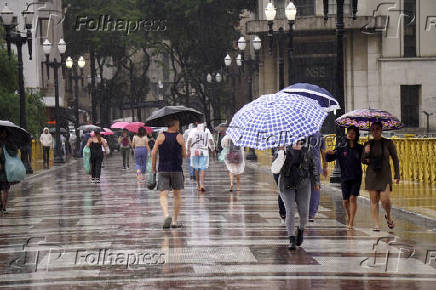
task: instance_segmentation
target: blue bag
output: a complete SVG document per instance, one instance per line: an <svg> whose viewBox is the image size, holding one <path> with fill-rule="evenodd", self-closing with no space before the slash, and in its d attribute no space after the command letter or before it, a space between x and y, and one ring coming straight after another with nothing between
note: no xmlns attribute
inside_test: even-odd
<svg viewBox="0 0 436 290"><path fill-rule="evenodd" d="M26 170L24 165L20 159L16 156L10 156L5 147L4 145L3 147L3 151L5 158L5 171L7 179L7 181L11 183L14 182L18 182L23 181L26 175Z"/></svg>

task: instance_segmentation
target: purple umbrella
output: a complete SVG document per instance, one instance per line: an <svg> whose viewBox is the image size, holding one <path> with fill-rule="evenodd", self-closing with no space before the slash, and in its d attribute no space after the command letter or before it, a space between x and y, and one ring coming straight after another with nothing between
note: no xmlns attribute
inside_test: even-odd
<svg viewBox="0 0 436 290"><path fill-rule="evenodd" d="M336 124L341 127L347 128L351 126L355 126L364 131L369 131L372 123L377 122L381 122L383 126L382 129L385 131L401 129L404 126L397 117L386 111L374 109L359 109L347 113L336 119Z"/></svg>

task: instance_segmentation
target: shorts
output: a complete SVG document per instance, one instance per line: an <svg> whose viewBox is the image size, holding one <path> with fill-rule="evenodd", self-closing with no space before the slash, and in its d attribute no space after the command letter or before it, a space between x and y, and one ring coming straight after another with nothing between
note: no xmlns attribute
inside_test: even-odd
<svg viewBox="0 0 436 290"><path fill-rule="evenodd" d="M0 191L9 191L10 189L10 183L5 181L1 181L0 184Z"/></svg>
<svg viewBox="0 0 436 290"><path fill-rule="evenodd" d="M208 167L209 156L192 156L192 162L191 167L198 170L206 170Z"/></svg>
<svg viewBox="0 0 436 290"><path fill-rule="evenodd" d="M180 190L184 189L184 177L183 172L159 172L158 175L158 183L157 188L159 191L172 190Z"/></svg>
<svg viewBox="0 0 436 290"><path fill-rule="evenodd" d="M341 184L343 200L349 200L349 199L351 195L355 196L359 196L359 193L361 184L361 180L346 180L348 181L343 181Z"/></svg>

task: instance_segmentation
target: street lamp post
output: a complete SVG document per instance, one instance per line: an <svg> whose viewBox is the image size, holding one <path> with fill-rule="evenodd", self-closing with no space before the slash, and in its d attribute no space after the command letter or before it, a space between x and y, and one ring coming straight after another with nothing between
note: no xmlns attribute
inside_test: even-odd
<svg viewBox="0 0 436 290"><path fill-rule="evenodd" d="M336 71L336 84L337 88L336 93L336 98L340 106L339 115L344 114L345 110L345 102L344 93L345 89L344 74L344 0L336 0L336 25L337 47L337 58ZM341 183L341 176L340 169L337 162L336 166L330 178L330 183ZM344 129L336 126L336 143L345 135ZM328 18L328 8L329 0L323 0L324 8L324 19L327 20ZM358 0L352 0L353 8L353 19L356 19Z"/></svg>
<svg viewBox="0 0 436 290"><path fill-rule="evenodd" d="M42 62L47 65L47 72L49 72L49 67L52 67L54 71L55 100L55 140L56 144L54 152L55 157L54 158L54 163L64 163L65 161L61 148L60 131L60 120L59 97L59 89L58 72L59 68L62 68L63 64L63 57L65 53L66 49L66 45L65 41L61 38L57 46L59 52L62 60L58 62L55 56L51 62L49 58L51 48L52 50L52 45L48 39L45 40L43 44L43 50L46 56L46 61Z"/></svg>
<svg viewBox="0 0 436 290"><path fill-rule="evenodd" d="M238 41L238 47L242 54L243 55L238 55L237 64L240 59L243 65L247 65L248 69L248 78L249 98L249 102L253 101L252 85L253 79L253 75L255 71L258 71L259 59L259 51L262 45L261 40L258 36L255 36L252 43L255 53L255 59L252 59L251 55L247 60L244 56L244 51L246 47L247 42L246 42L244 37L240 37ZM254 148L250 148L247 156L247 160L257 161L257 156L256 156Z"/></svg>
<svg viewBox="0 0 436 290"><path fill-rule="evenodd" d="M32 31L31 33L34 12L28 10L30 5L28 4L26 9L22 13L24 20L26 32L26 36L21 36L22 33L16 29L18 25L13 23L14 14L8 7L6 2L3 9L0 13L3 21L3 26L6 33L5 37L9 58L11 55L11 44L15 44L17 49L18 67L18 80L20 100L20 127L27 129L26 110L26 100L24 82L22 47L27 43L29 55L29 60L32 60ZM28 146L24 146L20 148L21 154L21 158L26 168L26 173L34 173L30 163L30 154Z"/></svg>
<svg viewBox="0 0 436 290"><path fill-rule="evenodd" d="M284 62L283 43L285 36L284 28L280 27L276 33L273 29L274 20L276 16L276 9L273 4L270 0L265 9L265 13L268 24L269 29L267 34L269 39L269 55L272 55L272 51L274 39L274 34L277 35L279 59L279 90L284 89ZM293 32L297 10L293 2L291 0L288 5L285 9L285 14L287 19L289 23L289 29L288 36L289 40L288 47L288 82L290 86L292 79L292 63L293 41Z"/></svg>
<svg viewBox="0 0 436 290"><path fill-rule="evenodd" d="M70 79L75 81L75 116L76 122L75 121L76 142L76 149L74 153L74 155L77 159L81 157L80 146L80 140L79 135L80 137L79 128L80 124L79 123L79 90L78 81L81 80L82 88L83 86L83 69L86 64L85 60L83 56L80 56L80 57L77 62L77 66L73 64L75 63L71 57L68 57L65 63L67 68L72 70L74 66L73 75L71 76L70 74ZM78 66L80 70L80 75L78 75L78 71L77 68Z"/></svg>
<svg viewBox="0 0 436 290"><path fill-rule="evenodd" d="M231 77L232 81L232 117L236 112L236 77L241 75L239 71L242 64L241 59L236 58L236 63L238 67L238 71L236 72L228 70L232 63L232 59L229 54L227 54L224 60L224 61L226 68L226 73Z"/></svg>
<svg viewBox="0 0 436 290"><path fill-rule="evenodd" d="M222 79L222 75L220 73L216 73L214 78L209 72L206 77L206 80L211 86L214 81L218 84L221 83ZM214 106L214 120L220 119L221 117L221 111L220 106L221 106L219 98L211 98L216 101L216 104ZM212 91L208 94L212 95ZM218 113L216 116L215 113L218 112Z"/></svg>

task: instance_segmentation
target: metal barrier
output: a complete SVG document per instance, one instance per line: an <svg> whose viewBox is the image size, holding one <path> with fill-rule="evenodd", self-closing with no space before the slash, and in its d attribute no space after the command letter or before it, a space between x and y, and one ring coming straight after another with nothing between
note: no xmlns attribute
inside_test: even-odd
<svg viewBox="0 0 436 290"><path fill-rule="evenodd" d="M42 169L43 167L43 151L41 142L38 140L32 140L32 167L35 172ZM50 152L50 167L53 166L54 154L53 149L51 149Z"/></svg>

